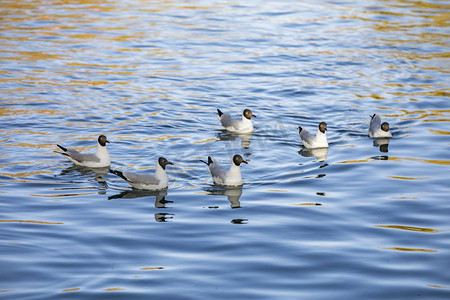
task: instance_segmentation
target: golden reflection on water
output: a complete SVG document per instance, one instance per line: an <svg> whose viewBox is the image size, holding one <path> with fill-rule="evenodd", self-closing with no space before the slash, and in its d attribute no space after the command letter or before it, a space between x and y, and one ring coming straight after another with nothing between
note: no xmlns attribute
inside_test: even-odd
<svg viewBox="0 0 450 300"><path fill-rule="evenodd" d="M36 224L53 225L58 225L63 224L65 223L57 222L47 222L43 221L25 220L0 220L0 223L29 223Z"/></svg>
<svg viewBox="0 0 450 300"><path fill-rule="evenodd" d="M389 248L384 248L382 249L394 250L408 252L424 252L435 253L439 251L435 250L427 249L414 248L396 247L393 247Z"/></svg>
<svg viewBox="0 0 450 300"><path fill-rule="evenodd" d="M428 180L433 178L430 177L412 177L396 176L388 176L388 177L393 179L410 180Z"/></svg>
<svg viewBox="0 0 450 300"><path fill-rule="evenodd" d="M431 284L427 284L427 286L437 288L443 288L447 289L450 288L449 286L435 285Z"/></svg>
<svg viewBox="0 0 450 300"><path fill-rule="evenodd" d="M427 130L438 135L450 135L450 131L437 130L433 129L429 129Z"/></svg>
<svg viewBox="0 0 450 300"><path fill-rule="evenodd" d="M118 291L124 291L127 289L119 288L108 288L106 289L103 290L109 292Z"/></svg>
<svg viewBox="0 0 450 300"><path fill-rule="evenodd" d="M78 291L81 289L79 288L73 288L69 289L65 289L61 291L63 292L71 292Z"/></svg>
<svg viewBox="0 0 450 300"><path fill-rule="evenodd" d="M28 196L37 197L54 198L65 197L82 196L93 195L97 194L95 193L89 192L91 193L80 193L66 194L48 195L28 194L30 195Z"/></svg>
<svg viewBox="0 0 450 300"><path fill-rule="evenodd" d="M393 225L373 225L376 227L382 228L397 229L404 230L421 232L432 233L436 233L440 232L440 231L430 228L415 227L411 226Z"/></svg>
<svg viewBox="0 0 450 300"><path fill-rule="evenodd" d="M140 268L140 270L155 270L166 269L163 267L144 267Z"/></svg>
<svg viewBox="0 0 450 300"><path fill-rule="evenodd" d="M423 159L417 158L399 157L395 157L389 156L388 159L394 161L405 161L403 160L409 161L413 161L423 163L431 164L446 165L450 165L450 161L448 160L441 160ZM338 163L345 164L360 163L364 163L372 161L376 161L377 160L369 156L369 158L358 160L348 160L337 162ZM403 178L398 177L395 179L401 179ZM425 179L430 179L428 178L422 178ZM403 179L407 179L406 177Z"/></svg>
<svg viewBox="0 0 450 300"><path fill-rule="evenodd" d="M38 171L25 172L13 173L0 173L1 176L5 176L14 178L17 177L28 177L36 175L49 174L54 174L54 172L52 171L48 171L40 170Z"/></svg>

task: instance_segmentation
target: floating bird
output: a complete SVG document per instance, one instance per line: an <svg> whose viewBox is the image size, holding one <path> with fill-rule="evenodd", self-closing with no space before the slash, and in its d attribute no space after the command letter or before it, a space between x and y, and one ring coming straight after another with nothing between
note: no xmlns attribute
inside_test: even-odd
<svg viewBox="0 0 450 300"><path fill-rule="evenodd" d="M239 186L243 184L240 167L240 164L243 163L247 164L248 162L243 159L241 155L234 155L231 165L229 170L227 171L214 159L208 156L208 162L201 160L202 162L206 164L215 184L219 185L230 186Z"/></svg>
<svg viewBox="0 0 450 300"><path fill-rule="evenodd" d="M325 122L321 122L318 127L318 130L316 135L314 135L310 133L306 130L299 126L298 128L300 136L302 140L304 147L309 149L318 148L323 148L328 147L328 145L326 133L327 129L327 125Z"/></svg>
<svg viewBox="0 0 450 300"><path fill-rule="evenodd" d="M137 189L148 190L159 190L167 188L168 184L167 175L165 169L167 165L174 165L163 157L159 157L156 164L156 169L154 174L141 174L130 172L123 172L116 170L110 169L110 173L112 173L120 177L130 184L133 187Z"/></svg>
<svg viewBox="0 0 450 300"><path fill-rule="evenodd" d="M242 118L241 120L237 119L232 119L230 115L227 113L223 113L221 110L217 109L218 115L217 117L225 129L231 132L240 133L249 133L253 131L253 126L251 118L256 116L251 113L253 112L249 109L245 109L242 114Z"/></svg>
<svg viewBox="0 0 450 300"><path fill-rule="evenodd" d="M392 135L389 128L389 124L386 122L381 123L381 118L379 115L375 114L371 116L370 115L371 119L369 129L369 137L372 138L381 138L392 137Z"/></svg>
<svg viewBox="0 0 450 300"><path fill-rule="evenodd" d="M111 160L108 152L106 147L106 143L109 143L105 135L99 135L98 140L97 149L95 153L91 153L85 154L81 153L74 149L69 149L62 146L58 144L57 146L64 152L54 151L57 153L61 154L65 156L76 165L85 167L96 168L109 167Z"/></svg>

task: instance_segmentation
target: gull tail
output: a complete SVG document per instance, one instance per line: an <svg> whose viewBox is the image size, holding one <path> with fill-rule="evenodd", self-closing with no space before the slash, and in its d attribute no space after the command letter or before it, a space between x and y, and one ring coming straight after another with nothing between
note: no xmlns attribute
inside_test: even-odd
<svg viewBox="0 0 450 300"><path fill-rule="evenodd" d="M120 177L126 181L129 182L129 181L123 174L123 172L116 170L114 170L110 169L109 172L116 175Z"/></svg>
<svg viewBox="0 0 450 300"><path fill-rule="evenodd" d="M206 162L202 160L199 160L204 163L208 166L213 163L212 159L209 155L208 158L208 162Z"/></svg>
<svg viewBox="0 0 450 300"><path fill-rule="evenodd" d="M65 152L69 151L68 150L68 149L58 144L57 145L58 147Z"/></svg>
<svg viewBox="0 0 450 300"><path fill-rule="evenodd" d="M219 109L217 109L218 115L220 118L223 114L223 112Z"/></svg>

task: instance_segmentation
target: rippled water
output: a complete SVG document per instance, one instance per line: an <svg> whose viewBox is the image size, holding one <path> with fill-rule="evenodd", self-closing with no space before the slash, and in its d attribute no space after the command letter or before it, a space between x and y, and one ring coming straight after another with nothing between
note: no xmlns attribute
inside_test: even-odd
<svg viewBox="0 0 450 300"><path fill-rule="evenodd" d="M0 299L120 298L127 299L331 299L446 299L450 298L449 149L449 6L447 1L367 1L359 4L348 1L70 1L2 1L0 25L0 234ZM176 164L168 167L169 190L160 192L133 191L119 178L76 167L53 152L57 143L86 151L94 149L98 134L107 134L114 169L153 170L157 156L165 156ZM211 155L227 166L233 154L242 154L250 164L242 166L243 188L225 189L214 186L201 160ZM215 114L217 108L236 114L249 107L257 116L253 136L235 136L221 130ZM313 132L320 121L328 122L329 151L315 154L303 149L296 129L299 125ZM382 146L367 137L369 114L378 113L392 126L393 138Z"/></svg>

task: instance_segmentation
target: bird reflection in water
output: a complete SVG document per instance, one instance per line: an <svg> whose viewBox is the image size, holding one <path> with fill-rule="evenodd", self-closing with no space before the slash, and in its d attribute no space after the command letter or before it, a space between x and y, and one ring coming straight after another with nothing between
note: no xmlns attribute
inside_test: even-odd
<svg viewBox="0 0 450 300"><path fill-rule="evenodd" d="M210 195L214 195L227 196L227 197L230 202L231 209L232 208L239 208L240 206L240 200L239 200L242 194L242 187L228 187L228 188L216 186L215 187L207 189L206 190Z"/></svg>
<svg viewBox="0 0 450 300"><path fill-rule="evenodd" d="M304 157L314 157L318 160L316 161L322 162L326 160L327 159L328 149L329 148L316 148L312 149L302 148L298 153Z"/></svg>
<svg viewBox="0 0 450 300"><path fill-rule="evenodd" d="M373 140L373 146L375 147L379 147L380 152L386 153L388 152L389 140L391 139L387 138L378 138Z"/></svg>
<svg viewBox="0 0 450 300"><path fill-rule="evenodd" d="M107 175L109 171L109 167L97 168L92 168L74 165L71 166L61 171L60 175L65 175L69 174L73 172L78 172L82 175L84 176L91 175L95 175L95 180L104 187L107 188L107 185L105 180L103 177Z"/></svg>
<svg viewBox="0 0 450 300"><path fill-rule="evenodd" d="M108 197L108 200L117 199L132 199L144 197L150 197L155 196L155 202L154 204L155 208L167 208L166 205L168 203L173 203L173 201L166 200L165 198L167 195L167 190L160 190L156 191L144 190L133 189L131 190L125 190L118 194ZM172 219L174 216L174 214L168 213L157 213L153 216L155 217L155 221L160 222L167 222L168 219Z"/></svg>
<svg viewBox="0 0 450 300"><path fill-rule="evenodd" d="M240 146L245 149L249 149L251 143L252 133L231 133L227 131L224 130L219 133L218 132L218 137L221 141L225 141L238 142L238 139L241 139L241 143ZM236 147L230 147L233 149Z"/></svg>

